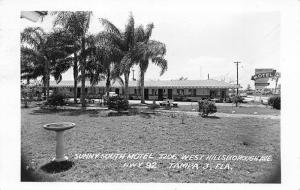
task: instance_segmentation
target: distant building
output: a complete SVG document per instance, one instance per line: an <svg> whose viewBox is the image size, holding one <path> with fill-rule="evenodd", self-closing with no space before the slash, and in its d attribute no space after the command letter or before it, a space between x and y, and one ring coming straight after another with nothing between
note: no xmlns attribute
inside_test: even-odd
<svg viewBox="0 0 300 190"><path fill-rule="evenodd" d="M181 100L184 101L194 101L198 100L202 98L216 98L222 100L226 100L228 97L229 89L236 88L236 85L230 84L223 81L219 81L211 79L207 80L173 80L151 81L145 81L145 85L144 94L146 100L154 100L173 99L177 101ZM90 82L86 80L86 88L85 88L88 98L98 98L102 97L105 93L105 81L100 81L97 85L91 86ZM58 84L54 81L50 81L50 89L60 91L66 93L71 97L73 96L74 85L73 81L62 81ZM141 97L140 89L138 81L129 81L129 99L140 99ZM112 85L110 91L116 92L118 94L124 94L123 86L117 82ZM77 93L79 99L80 96L81 88L81 84L82 83L78 82Z"/></svg>

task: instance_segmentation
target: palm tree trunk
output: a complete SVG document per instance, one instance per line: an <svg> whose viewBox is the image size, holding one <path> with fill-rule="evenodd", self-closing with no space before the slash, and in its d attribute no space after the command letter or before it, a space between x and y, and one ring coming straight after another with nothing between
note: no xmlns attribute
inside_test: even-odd
<svg viewBox="0 0 300 190"><path fill-rule="evenodd" d="M47 84L46 86L47 82L46 84L46 78L48 77L44 76L43 79L43 93L45 98L46 96L46 88Z"/></svg>
<svg viewBox="0 0 300 190"><path fill-rule="evenodd" d="M125 100L128 100L129 98L129 76L130 72L125 72L124 76L125 80L125 85L124 94Z"/></svg>
<svg viewBox="0 0 300 190"><path fill-rule="evenodd" d="M145 103L144 88L144 74L145 74L142 70L141 72L140 79L141 93L141 103L144 104Z"/></svg>
<svg viewBox="0 0 300 190"><path fill-rule="evenodd" d="M73 70L74 86L74 102L77 103L77 83L78 73L78 69L77 60L78 62L77 58L77 54L75 53L74 53L74 61Z"/></svg>
<svg viewBox="0 0 300 190"><path fill-rule="evenodd" d="M49 94L49 77L50 79L49 72L49 62L50 61L46 60L45 65L45 80L46 94L46 99L48 102Z"/></svg>
<svg viewBox="0 0 300 190"><path fill-rule="evenodd" d="M86 62L85 47L85 39L83 36L82 40L82 44L81 48L82 52L81 71L81 78L82 76L81 83L81 103L83 108L86 107L85 96L86 98L85 89L85 76L86 78L85 73Z"/></svg>
<svg viewBox="0 0 300 190"><path fill-rule="evenodd" d="M49 98L49 94L50 82L50 76L48 72L47 77L47 93L46 100L50 99Z"/></svg>
<svg viewBox="0 0 300 190"><path fill-rule="evenodd" d="M106 92L107 98L109 96L110 84L110 70L108 69L107 73L106 86Z"/></svg>

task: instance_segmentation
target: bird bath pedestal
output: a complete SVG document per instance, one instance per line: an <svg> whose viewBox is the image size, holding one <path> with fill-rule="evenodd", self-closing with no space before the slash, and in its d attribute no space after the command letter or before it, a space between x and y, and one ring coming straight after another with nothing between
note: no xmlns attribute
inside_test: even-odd
<svg viewBox="0 0 300 190"><path fill-rule="evenodd" d="M64 148L63 133L64 131L72 128L75 127L75 123L67 122L60 122L58 123L52 123L44 125L43 128L47 130L55 131L56 133L56 157L52 160L58 162L69 160L68 159L68 157L64 155Z"/></svg>

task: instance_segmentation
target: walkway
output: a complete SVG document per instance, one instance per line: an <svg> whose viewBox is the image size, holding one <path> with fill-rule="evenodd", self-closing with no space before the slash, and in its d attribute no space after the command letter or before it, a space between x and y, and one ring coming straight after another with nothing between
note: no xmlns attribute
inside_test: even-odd
<svg viewBox="0 0 300 190"><path fill-rule="evenodd" d="M241 114L237 114L219 113L218 112L213 114L212 115L212 116L221 117L230 117L234 118L249 117L253 118L268 119L276 119L280 120L280 116L270 115L263 115ZM167 113L176 113L181 114L186 113L187 115L194 116L199 116L199 112L180 111L162 110L156 110L156 112Z"/></svg>

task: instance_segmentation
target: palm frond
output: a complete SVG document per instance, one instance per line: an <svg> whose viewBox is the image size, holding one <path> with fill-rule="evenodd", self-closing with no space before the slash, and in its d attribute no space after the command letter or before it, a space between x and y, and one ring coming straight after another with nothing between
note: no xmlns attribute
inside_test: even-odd
<svg viewBox="0 0 300 190"><path fill-rule="evenodd" d="M145 36L144 40L147 41L149 40L152 34L152 31L154 27L154 24L152 23L148 24L147 24L145 32L145 33L144 37Z"/></svg>
<svg viewBox="0 0 300 190"><path fill-rule="evenodd" d="M129 19L127 25L125 26L124 39L127 45L126 49L129 50L132 48L133 48L135 39L134 38L134 30L135 32L134 23L135 25L133 14L132 16L132 12L129 17Z"/></svg>
<svg viewBox="0 0 300 190"><path fill-rule="evenodd" d="M43 47L45 40L45 33L42 28L38 27L27 27L29 28L25 28L21 34L21 43L26 43L30 46L35 49L39 49Z"/></svg>
<svg viewBox="0 0 300 190"><path fill-rule="evenodd" d="M121 35L121 33L119 29L112 23L108 20L103 18L100 18L99 20L100 22L104 27L107 32L115 34L120 37Z"/></svg>
<svg viewBox="0 0 300 190"><path fill-rule="evenodd" d="M167 69L168 67L167 60L166 60L162 57L156 57L152 59L152 62L157 65L157 66L161 68L160 76L161 75L163 75Z"/></svg>

